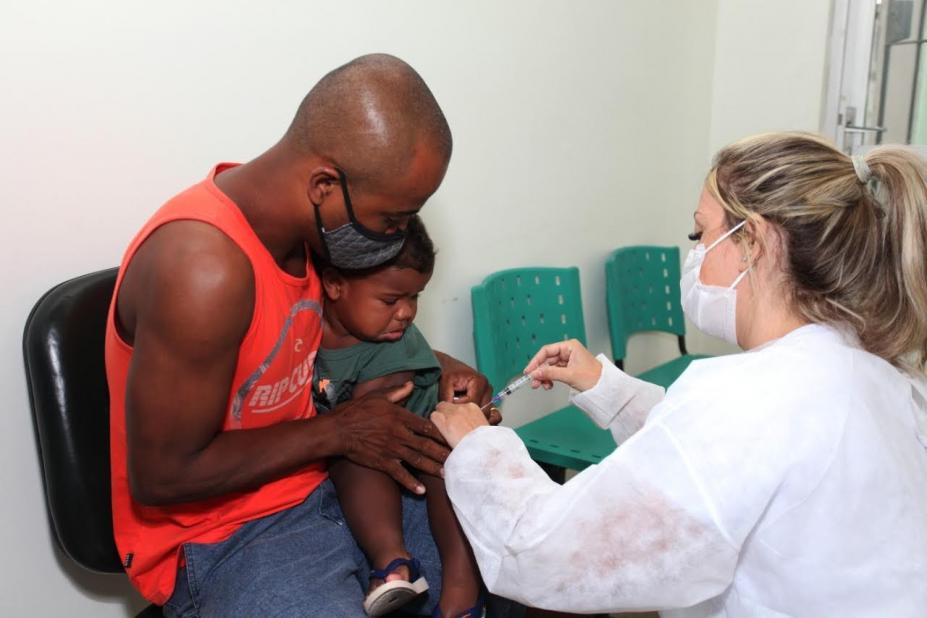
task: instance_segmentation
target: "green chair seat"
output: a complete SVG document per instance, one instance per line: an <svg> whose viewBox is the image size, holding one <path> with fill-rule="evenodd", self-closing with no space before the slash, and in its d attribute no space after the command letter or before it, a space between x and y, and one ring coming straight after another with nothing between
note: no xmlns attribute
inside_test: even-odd
<svg viewBox="0 0 927 618"><path fill-rule="evenodd" d="M515 430L526 446L531 456L534 460L555 466L576 470L581 470L592 464L597 463L611 453L616 447L610 432L599 428L577 407L568 406L520 427Z"/></svg>
<svg viewBox="0 0 927 618"><path fill-rule="evenodd" d="M686 354L669 361L637 375L637 377L644 380L663 387L668 388L685 370L692 361L703 358L708 358L708 356L702 355L698 355Z"/></svg>

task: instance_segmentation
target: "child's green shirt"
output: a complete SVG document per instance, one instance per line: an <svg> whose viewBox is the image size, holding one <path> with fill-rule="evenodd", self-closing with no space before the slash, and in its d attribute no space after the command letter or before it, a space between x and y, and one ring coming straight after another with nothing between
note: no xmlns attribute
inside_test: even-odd
<svg viewBox="0 0 927 618"><path fill-rule="evenodd" d="M329 412L337 405L351 398L355 385L383 376L406 371L413 371L413 392L403 406L414 413L427 418L437 405L441 369L437 359L425 338L413 324L408 327L400 339L394 342L361 342L345 348L335 349L320 348L316 357L313 375L313 393L315 405L319 413Z"/></svg>

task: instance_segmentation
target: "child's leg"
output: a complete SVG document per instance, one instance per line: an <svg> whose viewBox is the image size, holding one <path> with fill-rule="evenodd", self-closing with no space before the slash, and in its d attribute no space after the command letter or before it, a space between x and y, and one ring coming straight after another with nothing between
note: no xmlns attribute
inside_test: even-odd
<svg viewBox="0 0 927 618"><path fill-rule="evenodd" d="M395 558L410 558L404 542L402 531L402 512L399 487L393 479L384 473L356 464L345 459L337 459L330 464L329 473L336 490L343 514L357 543L367 556L372 568L382 569ZM409 569L403 565L386 579L409 579ZM371 582L371 589L383 582Z"/></svg>
<svg viewBox="0 0 927 618"><path fill-rule="evenodd" d="M467 610L474 606L480 594L481 584L479 572L470 546L457 520L445 489L443 479L423 474L421 479L426 488L426 495L429 519L433 537L438 549L442 564L442 585L440 602L442 616L454 616Z"/></svg>

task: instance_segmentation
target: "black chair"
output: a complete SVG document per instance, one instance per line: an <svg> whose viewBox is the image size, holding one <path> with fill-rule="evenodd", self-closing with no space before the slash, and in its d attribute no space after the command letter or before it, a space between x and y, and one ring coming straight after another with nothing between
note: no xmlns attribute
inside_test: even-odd
<svg viewBox="0 0 927 618"><path fill-rule="evenodd" d="M65 555L84 568L101 573L124 573L115 543L112 524L109 445L109 401L104 362L104 339L107 314L118 270L113 268L71 279L52 288L36 303L27 320L24 331L23 346L27 383L49 515L57 543ZM162 616L160 608L151 605L138 616Z"/></svg>

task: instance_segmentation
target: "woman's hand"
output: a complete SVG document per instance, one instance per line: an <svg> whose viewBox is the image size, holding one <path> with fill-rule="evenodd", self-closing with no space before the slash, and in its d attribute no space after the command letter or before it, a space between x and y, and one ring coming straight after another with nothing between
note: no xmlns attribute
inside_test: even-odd
<svg viewBox="0 0 927 618"><path fill-rule="evenodd" d="M533 358L526 367L524 372L532 376L532 389L542 386L546 389L551 389L554 381L563 383L579 391L584 391L590 389L598 382L602 369L601 363L576 339L545 345Z"/></svg>
<svg viewBox="0 0 927 618"><path fill-rule="evenodd" d="M474 404L456 404L444 402L438 404L437 408L429 418L442 434L449 445L453 448L468 434L476 428L490 425L486 417L479 407Z"/></svg>

